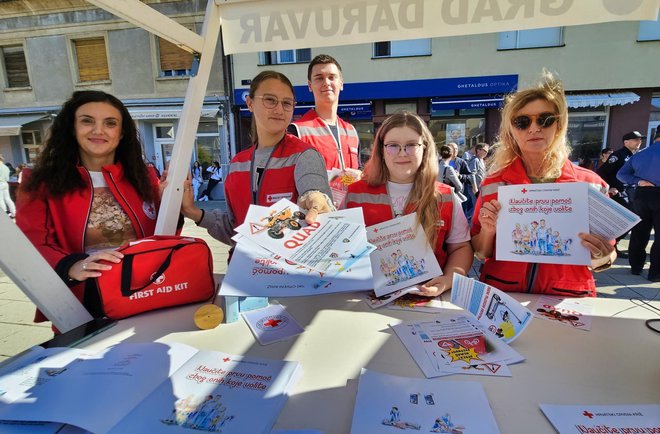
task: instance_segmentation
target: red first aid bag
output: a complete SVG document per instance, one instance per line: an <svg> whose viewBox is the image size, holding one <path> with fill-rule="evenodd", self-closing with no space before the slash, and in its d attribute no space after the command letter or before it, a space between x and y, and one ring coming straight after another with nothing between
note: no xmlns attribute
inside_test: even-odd
<svg viewBox="0 0 660 434"><path fill-rule="evenodd" d="M110 319L122 319L143 312L168 307L203 301L213 297L215 287L211 252L204 240L192 237L170 236L153 236L131 242L117 249L125 256L119 264L112 263L112 269L104 272L96 281L104 312Z"/></svg>

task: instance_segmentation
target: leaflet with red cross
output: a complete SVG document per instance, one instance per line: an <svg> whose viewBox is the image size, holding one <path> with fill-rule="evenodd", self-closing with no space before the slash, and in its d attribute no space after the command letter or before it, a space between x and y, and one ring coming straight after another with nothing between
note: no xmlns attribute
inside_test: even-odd
<svg viewBox="0 0 660 434"><path fill-rule="evenodd" d="M254 335L261 345L264 345L285 340L302 333L304 330L300 325L286 310L283 305L275 304L267 307L242 313L244 319Z"/></svg>

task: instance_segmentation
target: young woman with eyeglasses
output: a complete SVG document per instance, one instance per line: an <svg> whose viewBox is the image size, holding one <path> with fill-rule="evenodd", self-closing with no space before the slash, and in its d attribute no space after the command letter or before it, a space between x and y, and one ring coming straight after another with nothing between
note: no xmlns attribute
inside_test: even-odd
<svg viewBox="0 0 660 434"><path fill-rule="evenodd" d="M577 297L596 295L595 283L591 272L587 266L564 265L501 261L495 260L495 234L498 215L502 206L497 199L497 189L500 185L517 184L567 182L587 182L606 193L608 185L592 171L576 166L569 161L570 150L566 140L568 121L567 105L562 84L548 72L544 70L543 79L536 87L516 92L507 97L502 113L499 141L487 176L482 183L472 222L472 245L478 258L485 259L480 280L505 291L528 292ZM607 268L616 258L613 242L592 234L580 234L581 243L591 251L592 257L591 269L597 271Z"/></svg>
<svg viewBox="0 0 660 434"><path fill-rule="evenodd" d="M292 117L295 104L295 96L292 84L285 75L274 71L263 71L252 80L248 96L246 100L248 108L253 115L251 132L252 146L236 155L232 160L225 178L225 195L228 207L228 214L215 209L207 214L195 206L189 180L185 184L182 205L182 211L185 216L194 220L198 225L208 229L211 235L222 242L232 245L233 228L243 223L250 204L269 206L284 198L298 204L308 210L306 217L307 222L314 222L318 214L332 209L331 194L327 179L324 160L315 149L286 131Z"/></svg>
<svg viewBox="0 0 660 434"><path fill-rule="evenodd" d="M362 207L366 225L371 226L406 214L417 213L417 222L421 224L443 272L442 276L435 277L419 288L419 295L436 296L450 289L454 272L465 275L471 266L473 258L468 225L460 203L450 186L437 182L438 172L438 162L436 148L433 138L424 121L416 114L404 111L396 113L387 118L378 130L373 142L371 156L365 166L362 179L349 186L346 202L348 208Z"/></svg>

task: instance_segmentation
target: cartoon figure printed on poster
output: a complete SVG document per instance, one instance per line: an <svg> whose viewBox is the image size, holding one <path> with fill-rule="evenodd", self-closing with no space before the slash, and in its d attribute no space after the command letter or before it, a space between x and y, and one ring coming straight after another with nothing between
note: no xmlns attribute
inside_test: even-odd
<svg viewBox="0 0 660 434"><path fill-rule="evenodd" d="M443 416L436 419L431 429L431 432L437 433L458 434L462 434L465 427L456 425L451 421L451 417L449 413L445 413Z"/></svg>
<svg viewBox="0 0 660 434"><path fill-rule="evenodd" d="M398 407L392 406L389 412L389 417L383 420L381 424L395 427L403 430L408 429L419 430L421 429L421 425L414 423L403 421L401 421L400 417L400 413Z"/></svg>
<svg viewBox="0 0 660 434"><path fill-rule="evenodd" d="M177 425L186 428L190 428L202 431L213 432L222 432L222 428L229 422L234 419L234 415L227 415L227 410L220 400L223 395L210 395L200 398L199 396L191 395L177 400L169 418L160 421L167 425Z"/></svg>
<svg viewBox="0 0 660 434"><path fill-rule="evenodd" d="M305 219L305 214L299 211L292 212L288 207L278 212L273 211L270 215L261 219L260 222L251 224L253 234L266 230L270 237L276 239L280 239L284 237L284 231L286 228L297 231L301 229L300 221Z"/></svg>
<svg viewBox="0 0 660 434"><path fill-rule="evenodd" d="M522 320L516 316L514 312L508 309L506 305L497 294L493 294L486 312L486 316L491 320L495 321L496 315L502 321L496 331L492 325L489 330L494 332L498 337L508 339L515 335L515 327L511 320L513 315L513 319L518 325L522 325Z"/></svg>
<svg viewBox="0 0 660 434"><path fill-rule="evenodd" d="M402 252L399 248L396 252L392 252L390 258L381 258L381 262L380 267L381 271L387 280L387 286L391 286L403 281L409 280L413 278L427 273L424 259L417 261L414 256L402 253Z"/></svg>
<svg viewBox="0 0 660 434"><path fill-rule="evenodd" d="M553 256L571 256L569 251L572 244L572 239L563 239L559 231L553 231L552 227L546 225L545 219L540 219L538 222L535 220L529 223L516 223L511 235L514 246L513 254Z"/></svg>

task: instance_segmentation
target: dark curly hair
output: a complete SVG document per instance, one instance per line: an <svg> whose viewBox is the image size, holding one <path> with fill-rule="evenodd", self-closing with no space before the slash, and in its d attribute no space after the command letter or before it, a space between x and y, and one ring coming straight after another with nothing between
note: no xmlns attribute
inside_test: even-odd
<svg viewBox="0 0 660 434"><path fill-rule="evenodd" d="M155 197L153 186L149 179L148 169L142 158L142 147L135 124L123 103L117 98L105 92L93 90L75 91L71 98L65 102L49 130L44 147L28 179L21 186L25 192L36 192L43 187L48 195L61 196L71 191L84 188L86 184L81 177L77 167L79 160L79 148L75 135L75 114L78 108L88 103L101 102L108 103L117 109L121 114L122 137L115 153L115 161L122 164L125 178L136 190L142 199L151 203Z"/></svg>

